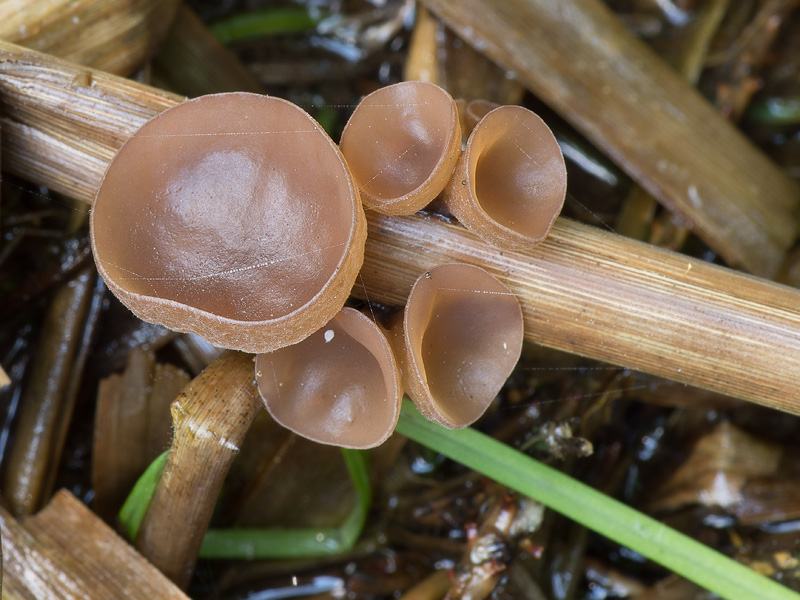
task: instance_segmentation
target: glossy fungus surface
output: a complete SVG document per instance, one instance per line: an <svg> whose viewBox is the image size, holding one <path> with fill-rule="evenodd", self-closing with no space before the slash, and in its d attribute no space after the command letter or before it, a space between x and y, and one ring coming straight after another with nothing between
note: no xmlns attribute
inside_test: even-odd
<svg viewBox="0 0 800 600"><path fill-rule="evenodd" d="M298 434L318 442L353 448L373 447L383 442L393 431L399 416L402 394L398 369L394 356L384 335L372 321L354 309L345 308L320 330L299 343L256 358L256 380L266 408L277 422Z"/></svg>
<svg viewBox="0 0 800 600"><path fill-rule="evenodd" d="M562 208L566 192L566 169L562 153L551 131L539 117L527 109L517 106L501 106L487 113L475 127L468 139L465 151L459 160L452 181L443 193L443 199L452 213L467 227L492 244L510 248L524 248L537 244L544 239Z"/></svg>
<svg viewBox="0 0 800 600"><path fill-rule="evenodd" d="M437 196L448 182L461 150L461 131L455 101L447 92L433 84L420 82L403 82L377 90L363 99L352 114L343 132L340 145L360 189L365 206L390 215L411 214L422 208Z"/></svg>
<svg viewBox="0 0 800 600"><path fill-rule="evenodd" d="M338 148L310 116L286 100L249 93L230 93L203 97L180 104L153 118L125 143L107 169L91 213L92 246L98 269L112 291L139 317L181 331L191 331L220 346L251 352L266 352L301 340L331 319L343 307L363 259L366 225L358 193Z"/></svg>
<svg viewBox="0 0 800 600"><path fill-rule="evenodd" d="M449 428L465 427L480 417L497 394L518 361L523 337L522 313L517 298L507 287L480 267L463 264L447 264L433 268L417 280L410 293L401 324L393 329L393 342L398 346L404 384L409 395L426 418Z"/></svg>

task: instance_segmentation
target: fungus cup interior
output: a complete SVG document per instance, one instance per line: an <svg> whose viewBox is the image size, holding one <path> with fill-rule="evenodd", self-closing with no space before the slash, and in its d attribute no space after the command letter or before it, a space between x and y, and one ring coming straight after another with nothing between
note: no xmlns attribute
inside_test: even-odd
<svg viewBox="0 0 800 600"><path fill-rule="evenodd" d="M421 82L403 82L382 88L368 95L359 103L345 127L340 142L341 149L361 190L363 203L381 213L393 215L412 214L426 205L438 195L449 181L461 149L461 131L457 107L452 97L443 89L433 84Z"/></svg>
<svg viewBox="0 0 800 600"><path fill-rule="evenodd" d="M251 352L264 352L299 341L331 319L345 302L363 260L366 224L358 193L339 149L312 118L294 104L278 98L246 93L229 93L201 97L173 107L148 122L124 144L107 169L91 212L91 241L98 269L114 294L142 319L178 330L193 332L219 346Z"/></svg>
<svg viewBox="0 0 800 600"><path fill-rule="evenodd" d="M452 182L443 194L444 201L459 221L489 242L499 246L514 248L530 246L543 240L563 207L567 182L564 159L555 137L545 123L533 112L518 106L501 106L487 113L475 127L469 137Z"/></svg>
<svg viewBox="0 0 800 600"><path fill-rule="evenodd" d="M517 298L507 287L480 267L464 264L447 264L433 268L416 281L409 296L402 322L402 343L405 351L400 352L405 388L425 417L446 427L457 428L468 426L481 416L502 387L519 359L523 337L522 312ZM395 329L395 344L399 337Z"/></svg>
<svg viewBox="0 0 800 600"><path fill-rule="evenodd" d="M366 448L380 445L392 433L399 417L402 395L398 368L388 342L377 325L361 313L346 307L321 329L299 343L256 358L256 381L266 408L277 422L298 434L318 442L352 448Z"/></svg>

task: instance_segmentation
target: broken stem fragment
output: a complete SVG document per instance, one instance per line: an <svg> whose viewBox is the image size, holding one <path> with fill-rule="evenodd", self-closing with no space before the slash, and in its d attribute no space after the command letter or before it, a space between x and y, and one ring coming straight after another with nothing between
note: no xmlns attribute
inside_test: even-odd
<svg viewBox="0 0 800 600"><path fill-rule="evenodd" d="M261 405L259 397L252 383L252 357L238 353L231 353L222 357L194 379L171 406L175 432L168 460L140 530L135 546L176 584L184 588L189 582L199 550L224 478L252 421Z"/></svg>

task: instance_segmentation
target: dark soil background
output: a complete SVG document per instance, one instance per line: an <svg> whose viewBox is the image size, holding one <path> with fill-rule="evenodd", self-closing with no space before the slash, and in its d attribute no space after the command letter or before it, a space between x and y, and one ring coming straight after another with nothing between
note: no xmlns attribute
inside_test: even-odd
<svg viewBox="0 0 800 600"><path fill-rule="evenodd" d="M800 591L800 463L798 418L719 395L528 344L516 370L477 427L777 579ZM510 536L491 549L492 571L469 556L480 531L503 513L531 510L521 498L418 445L394 439L373 454L374 502L365 532L353 551L342 557L284 561L201 561L189 590L191 597L213 599L295 597L300 585L311 598L394 599L438 570L471 577L482 585L459 597L578 599L698 599L712 596L637 555L547 510L541 526ZM138 321L96 279L88 239L86 209L43 188L4 174L0 222L0 363L12 382L0 391L0 471L6 492L14 446L36 444L34 432L19 430L19 414L32 387L57 389L60 397L72 398L75 410L42 406L59 414L53 436L63 440L63 450L47 469L50 491L64 487L91 506L95 497L92 467L96 399L100 382L130 366L132 350L145 351L147 359L194 376L218 354L198 339ZM222 3L193 1L190 5L206 23L217 23L233 15L279 5L293 11L306 11L321 23L298 31L277 31L228 44L267 93L289 99L310 112L337 140L351 111L365 93L402 80L416 15L413 1L314 1L290 3L228 0ZM732 1L708 51L697 87L795 179L800 179L800 14L796 2ZM215 526L336 525L349 508L354 496L338 452L287 437L281 450L259 456L259 441L250 437L223 493L214 522ZM543 116L565 149L570 182L564 216L616 232L633 184L624 173L528 91L520 90L520 102ZM680 57L696 17L711 3L698 0L630 0L607 2L626 26L671 63ZM723 262L668 211L655 206L636 221L645 241L713 262ZM83 307L70 335L81 339L78 351L64 358L57 331L47 318L58 289L84 277ZM467 51L467 44L442 27L441 62L451 78L462 76L453 57ZM172 82L163 57L157 57L140 77L180 94L196 93ZM31 376L41 360L53 365L53 379ZM124 437L117 440L132 456L148 452ZM412 598L442 598L435 590ZM269 428L259 416L253 431ZM114 525L114 509L102 513Z"/></svg>

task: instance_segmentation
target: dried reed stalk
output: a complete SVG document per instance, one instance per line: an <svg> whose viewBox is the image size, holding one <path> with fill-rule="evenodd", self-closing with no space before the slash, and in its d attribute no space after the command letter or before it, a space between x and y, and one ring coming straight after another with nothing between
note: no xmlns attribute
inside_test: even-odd
<svg viewBox="0 0 800 600"><path fill-rule="evenodd" d="M501 252L478 241L463 228L426 217L388 218L371 215L363 282L356 282L355 292L366 290L371 300L401 305L419 272L439 263L460 260L483 266L501 278L521 297L528 340L800 414L800 401L794 380L800 372L800 292L708 264L560 218L546 243L529 252ZM75 198L90 202L109 158L137 124L176 102L175 98L155 90L0 43L0 95L6 164L11 171ZM94 81L92 88L72 88L69 83L80 73Z"/></svg>
<svg viewBox="0 0 800 600"><path fill-rule="evenodd" d="M156 114L182 101L182 97L8 43L0 41L0 125L4 151L3 170L49 187L72 198L91 202L107 165L119 147L145 122Z"/></svg>
<svg viewBox="0 0 800 600"><path fill-rule="evenodd" d="M94 428L92 467L92 486L95 492L91 507L103 519L112 522L134 484L144 471L153 457L148 457L143 450L148 434L148 401L152 391L155 355L151 352L138 348L130 351L125 371L121 374L115 374L101 381L98 389ZM161 417L167 422L168 410Z"/></svg>
<svg viewBox="0 0 800 600"><path fill-rule="evenodd" d="M730 264L765 277L774 277L798 233L796 214L800 188L736 130L716 113L712 107L644 44L633 37L600 0L510 0L498 3L491 0L424 0L424 4L475 47L509 71L623 167L644 188L683 219Z"/></svg>
<svg viewBox="0 0 800 600"><path fill-rule="evenodd" d="M14 442L7 460L3 491L11 511L17 516L31 514L38 510L45 498L45 491L60 461L60 441L62 424L71 420L76 388L70 383L81 351L82 332L86 329L96 275L90 268L86 268L76 278L59 288L54 295L46 313L40 336L39 348L30 378L30 385L26 388L16 426Z"/></svg>
<svg viewBox="0 0 800 600"><path fill-rule="evenodd" d="M500 104L517 104L521 102L525 91L519 82L506 76L506 72L475 49L463 44L460 39L439 20L431 15L423 6L418 8L414 29L409 46L404 72L404 79L426 81L441 86L456 98L467 100L481 99Z"/></svg>
<svg viewBox="0 0 800 600"><path fill-rule="evenodd" d="M185 587L190 580L199 549L224 479L251 423L262 404L254 385L253 357L239 353L229 353L210 366L189 384L171 406L174 435L168 460L140 529L135 547L179 587Z"/></svg>
<svg viewBox="0 0 800 600"><path fill-rule="evenodd" d="M48 506L34 516L17 521L0 507L0 530L3 540L3 600L40 600L46 598L97 600L120 598L135 600L188 600L183 593L68 491L59 491Z"/></svg>
<svg viewBox="0 0 800 600"><path fill-rule="evenodd" d="M34 49L63 57L77 63L120 74L129 74L142 65L156 50L167 33L179 4L178 0L60 0L4 0L0 5L0 38Z"/></svg>
<svg viewBox="0 0 800 600"><path fill-rule="evenodd" d="M372 214L369 218L369 234L362 276L363 288L357 283L353 291L382 302L402 305L415 279L426 270L440 263L458 261L481 265L505 283L521 299L527 340L800 414L800 396L795 385L800 371L800 293L793 289L560 218L544 243L532 250L516 252L500 251L483 243L460 227L435 218L418 217L388 218Z"/></svg>

